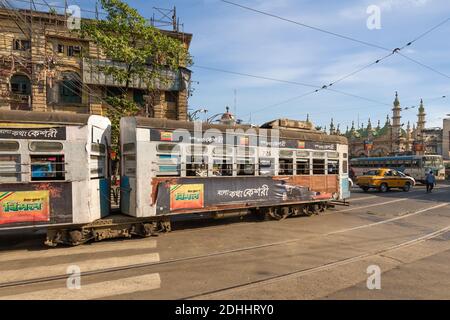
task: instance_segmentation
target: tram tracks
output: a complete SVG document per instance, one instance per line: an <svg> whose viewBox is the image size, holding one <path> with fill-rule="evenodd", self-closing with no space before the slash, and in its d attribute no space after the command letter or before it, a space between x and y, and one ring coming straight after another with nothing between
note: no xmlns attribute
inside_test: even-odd
<svg viewBox="0 0 450 320"><path fill-rule="evenodd" d="M281 241L246 247L227 250L205 254L185 257L165 260L156 262L143 263L103 269L99 270L94 270L86 272L82 272L82 276L91 276L130 270L148 267L154 267L177 263L214 257L243 252L260 249L285 245L303 241L317 237L329 236L366 228L395 221L417 215L429 211L444 207L450 204L450 203L441 203L443 204L436 205L413 212L409 212L393 218L351 228L342 229L323 234L313 235L309 237L297 238ZM42 277L38 278L16 281L0 283L0 288L6 288L50 282L65 279L67 279L68 275L58 275L56 276ZM380 203L377 205L382 205L387 203Z"/></svg>
<svg viewBox="0 0 450 320"><path fill-rule="evenodd" d="M402 248L404 248L415 245L422 242L436 238L450 231L450 226L446 227L408 241L381 249L331 262L319 266L297 270L290 272L240 284L224 288L214 290L181 298L178 300L199 299L213 299L219 295L228 294L232 294L241 291L255 288L275 283L282 281L289 280L326 270L356 262L374 256L380 256L389 252Z"/></svg>

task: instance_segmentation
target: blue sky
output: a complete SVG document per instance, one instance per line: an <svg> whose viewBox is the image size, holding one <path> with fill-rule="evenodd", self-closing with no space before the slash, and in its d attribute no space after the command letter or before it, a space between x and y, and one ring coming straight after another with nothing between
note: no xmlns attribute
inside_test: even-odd
<svg viewBox="0 0 450 320"><path fill-rule="evenodd" d="M442 116L450 112L450 79L432 72L397 55L390 57L379 64L337 84L334 89L365 97L377 101L371 102L328 91L324 91L299 99L292 99L312 90L311 88L233 75L201 69L195 66L204 66L317 85L326 84L386 55L385 51L348 41L226 4L218 0L128 0L129 4L139 9L145 17L152 17L154 6L168 8L176 6L185 31L194 35L190 51L194 58L193 76L195 92L188 103L192 109L205 108L209 110L209 115L223 111L227 105L234 109L234 91L237 91L237 117L258 124L280 117L305 119L307 113L316 125L329 125L331 116L344 129L359 118L366 126L369 116L375 126L378 119L383 124L387 115L390 111L395 91L399 92L402 107L419 105L420 97L424 99L427 114L428 126L442 126ZM393 49L402 46L422 33L450 16L450 0L236 0L235 2L291 19ZM407 48L402 53L450 76L450 21ZM381 30L369 30L366 25L368 5L377 4L381 9ZM416 121L417 109L403 111L404 123ZM95 1L69 0L69 4L78 4L84 9L93 9ZM445 95L449 98L438 98Z"/></svg>

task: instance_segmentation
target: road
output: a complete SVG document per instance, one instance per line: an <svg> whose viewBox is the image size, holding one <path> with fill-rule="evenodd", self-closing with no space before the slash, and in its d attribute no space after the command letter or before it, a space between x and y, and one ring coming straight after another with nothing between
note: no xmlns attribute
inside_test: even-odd
<svg viewBox="0 0 450 320"><path fill-rule="evenodd" d="M349 207L337 207L317 216L292 218L281 221L259 221L249 218L239 221L234 219L177 223L174 232L146 239L134 239L100 242L73 248L45 249L42 244L42 234L33 233L0 235L0 299L400 299L450 299L450 185L440 185L433 194L426 194L423 187L417 187L409 193L394 191L384 194L354 190ZM369 266L380 269L380 289L369 290L367 284ZM68 289L68 283L71 288L80 284L80 289ZM77 271L81 271L81 277L77 277Z"/></svg>

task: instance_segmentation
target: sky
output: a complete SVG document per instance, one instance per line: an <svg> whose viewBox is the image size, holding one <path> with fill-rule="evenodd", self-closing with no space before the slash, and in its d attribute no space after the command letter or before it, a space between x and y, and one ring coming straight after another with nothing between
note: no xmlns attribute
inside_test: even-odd
<svg viewBox="0 0 450 320"><path fill-rule="evenodd" d="M259 124L282 117L301 120L305 120L308 114L315 125L329 127L331 117L344 130L354 122L367 125L369 117L374 127L379 119L383 126L387 114L391 115L392 104L397 90L402 107L418 106L423 97L427 116L427 127L442 126L442 118L450 112L450 21L431 32L400 52L445 75L440 74L396 54L365 70L334 85L334 89L345 94L326 90L300 97L314 88L299 85L258 79L204 69L206 67L320 86L332 82L386 55L386 51L313 30L291 23L253 12L216 0L127 0L129 4L138 9L143 16L150 18L155 12L154 7L171 8L175 6L185 32L194 34L190 50L193 57L193 94L189 101L191 110L208 109L208 117L224 111L226 106L246 123ZM391 49L403 46L450 16L450 1L444 0L231 0L243 5L316 27ZM381 29L369 29L366 24L369 17L367 10L372 4L381 9ZM411 108L402 112L404 124L417 122L417 108ZM68 0L69 4L76 4L86 10L92 10L96 4L94 0ZM63 3L54 0L53 4Z"/></svg>

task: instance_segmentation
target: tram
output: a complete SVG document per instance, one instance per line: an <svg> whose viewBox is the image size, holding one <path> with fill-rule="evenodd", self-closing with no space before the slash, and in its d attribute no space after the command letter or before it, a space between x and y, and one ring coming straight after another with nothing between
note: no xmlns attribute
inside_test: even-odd
<svg viewBox="0 0 450 320"><path fill-rule="evenodd" d="M111 162L109 154L111 139L111 122L102 116L16 111L0 111L0 233L4 230L42 228L47 230L46 245L53 246L60 244L77 245L87 242L119 237L148 236L171 230L171 221L176 217L187 218L196 216L221 218L238 215L256 214L263 218L284 219L290 216L311 215L323 211L334 203L350 197L348 173L348 145L345 137L326 134L313 129L311 123L280 119L258 127L238 125L210 124L138 117L125 117L120 120L120 212L111 212Z"/></svg>
<svg viewBox="0 0 450 320"><path fill-rule="evenodd" d="M256 212L268 215L276 219L282 219L290 215L311 214L319 210L324 210L330 201L349 198L348 171L348 141L342 136L330 136L312 129L298 128L299 121L278 120L257 128L242 125L230 126L135 117L128 117L121 120L122 175L121 180L121 209L123 214L141 218L198 213L221 214L240 212Z"/></svg>
<svg viewBox="0 0 450 320"><path fill-rule="evenodd" d="M110 121L104 117L92 115L79 115L63 113L52 113L17 111L0 111L0 231L5 230L35 228L58 228L62 226L74 226L87 224L105 217L110 214L109 195L109 163L107 150L110 145ZM74 239L82 237L74 231L72 235Z"/></svg>

